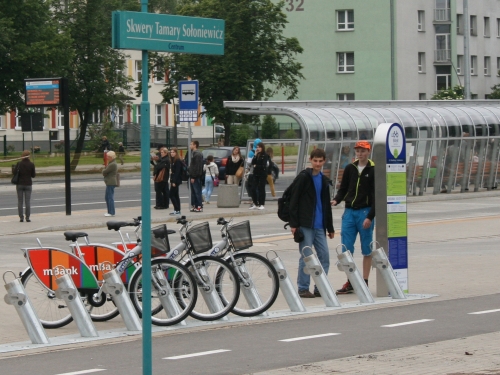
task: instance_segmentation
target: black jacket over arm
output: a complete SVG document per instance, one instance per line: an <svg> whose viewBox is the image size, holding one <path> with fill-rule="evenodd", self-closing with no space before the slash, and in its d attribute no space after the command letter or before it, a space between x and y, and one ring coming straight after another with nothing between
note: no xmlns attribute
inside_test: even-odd
<svg viewBox="0 0 500 375"><path fill-rule="evenodd" d="M182 184L182 175L183 165L182 161L179 159L172 164L171 165L171 177L170 182L176 184L176 186Z"/></svg>
<svg viewBox="0 0 500 375"><path fill-rule="evenodd" d="M374 175L375 165L372 160L368 160L368 163L363 170L361 174L358 171L358 159L352 163L347 165L344 170L340 187L334 199L338 204L344 199L346 208L360 209L361 208L370 207L370 211L366 218L373 220L375 216L375 194Z"/></svg>
<svg viewBox="0 0 500 375"><path fill-rule="evenodd" d="M312 176L312 168L306 168L296 177L297 183L292 191L290 203L290 227L297 228L301 226L309 228L313 228L314 224L316 201L316 192ZM331 181L327 177L323 175L322 182L321 198L323 210L323 226L328 233L334 233L332 209L330 203L330 191Z"/></svg>

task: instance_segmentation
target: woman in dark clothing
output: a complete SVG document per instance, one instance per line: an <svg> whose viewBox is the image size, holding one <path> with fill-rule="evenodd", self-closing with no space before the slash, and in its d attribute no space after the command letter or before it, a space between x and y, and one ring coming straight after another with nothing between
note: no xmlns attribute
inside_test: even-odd
<svg viewBox="0 0 500 375"><path fill-rule="evenodd" d="M168 185L170 170L170 160L167 148L163 147L160 151L160 157L155 165L153 174L155 181L156 203L155 209L164 209L168 208L169 200L168 191Z"/></svg>
<svg viewBox="0 0 500 375"><path fill-rule="evenodd" d="M16 166L19 170L19 179L16 188L18 199L18 213L20 218L20 222L24 222L23 209L23 198L25 205L25 213L26 221L30 223L30 201L32 190L32 178L34 178L36 174L35 169L35 165L29 160L30 156L30 151L26 150L22 154L22 159Z"/></svg>
<svg viewBox="0 0 500 375"><path fill-rule="evenodd" d="M183 164L180 158L178 153L177 148L172 148L170 152L171 162L170 192L170 199L174 207L174 211L169 215L179 215L181 214L180 210L179 185L182 184L182 176Z"/></svg>
<svg viewBox="0 0 500 375"><path fill-rule="evenodd" d="M249 209L256 209L263 210L264 208L266 194L265 190L265 186L267 178L267 171L269 164L269 157L266 153L264 144L262 142L257 145L256 153L252 160L253 172L254 180L252 196L253 204Z"/></svg>

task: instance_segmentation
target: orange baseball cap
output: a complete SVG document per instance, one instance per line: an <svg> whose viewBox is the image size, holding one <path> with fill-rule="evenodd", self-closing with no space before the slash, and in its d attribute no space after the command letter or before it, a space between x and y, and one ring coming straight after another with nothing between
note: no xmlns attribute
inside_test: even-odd
<svg viewBox="0 0 500 375"><path fill-rule="evenodd" d="M355 148L363 148L369 150L371 149L371 144L366 141L358 141L355 145L354 149Z"/></svg>

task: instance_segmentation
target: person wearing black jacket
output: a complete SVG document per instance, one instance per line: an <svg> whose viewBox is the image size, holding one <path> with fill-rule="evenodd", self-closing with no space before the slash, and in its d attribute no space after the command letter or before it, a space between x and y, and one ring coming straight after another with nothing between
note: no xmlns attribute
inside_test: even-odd
<svg viewBox="0 0 500 375"><path fill-rule="evenodd" d="M170 159L167 148L164 147L160 149L160 157L154 166L154 170L153 174L155 178L156 205L154 208L157 209L167 209L169 206L168 184L170 172Z"/></svg>
<svg viewBox="0 0 500 375"><path fill-rule="evenodd" d="M321 171L326 159L325 151L317 148L311 152L310 157L311 168L304 169L296 178L296 182L292 190L290 201L290 219L289 223L296 242L299 242L299 253L307 246L314 246L319 260L326 274L328 273L330 263L328 246L326 238L326 231L330 239L334 238L333 218L330 203L330 191L331 181ZM320 295L318 289L314 287L314 294L309 291L310 281L310 276L304 272L305 264L301 253L299 264L297 284L300 298L313 298Z"/></svg>
<svg viewBox="0 0 500 375"><path fill-rule="evenodd" d="M252 160L251 164L253 168L253 174L254 182L251 188L253 193L251 194L253 203L249 209L256 209L263 210L264 208L266 195L265 186L267 178L267 171L270 163L269 158L270 157L266 154L264 145L261 141L257 146L255 155Z"/></svg>
<svg viewBox="0 0 500 375"><path fill-rule="evenodd" d="M24 222L23 207L23 199L25 204L25 214L26 222L30 222L30 201L32 190L32 180L36 175L35 166L30 160L30 150L24 150L22 154L22 159L16 166L19 170L19 179L16 185L16 189L18 198L18 213L20 218L20 222Z"/></svg>
<svg viewBox="0 0 500 375"><path fill-rule="evenodd" d="M355 145L356 160L345 167L340 187L336 195L331 203L334 207L343 200L345 201L345 210L342 218L341 241L343 248L343 252L349 250L352 254L354 251L354 244L358 233L359 233L363 258L363 277L367 285L371 267L371 244L373 240L373 236L375 212L375 197L374 170L375 164L369 158L371 146L367 141L358 141ZM349 294L354 292L351 284L348 280L341 289L337 290L337 294Z"/></svg>
<svg viewBox="0 0 500 375"><path fill-rule="evenodd" d="M203 212L202 197L202 189L203 163L203 157L202 152L198 151L199 143L198 141L192 141L190 145L191 155L191 161L188 167L188 171L189 175L191 191L191 203L192 207L190 211L195 212Z"/></svg>
<svg viewBox="0 0 500 375"><path fill-rule="evenodd" d="M179 156L177 148L174 147L170 150L171 164L170 190L170 199L174 207L174 211L169 214L173 216L181 214L181 207L179 195L179 187L182 182L182 176L183 164Z"/></svg>

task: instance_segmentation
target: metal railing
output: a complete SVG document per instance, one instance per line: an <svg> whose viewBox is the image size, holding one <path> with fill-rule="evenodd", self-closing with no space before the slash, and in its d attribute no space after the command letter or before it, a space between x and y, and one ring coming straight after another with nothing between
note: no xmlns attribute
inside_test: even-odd
<svg viewBox="0 0 500 375"><path fill-rule="evenodd" d="M447 8L442 8L438 9L434 9L434 21L440 22L444 22L451 21L451 9Z"/></svg>
<svg viewBox="0 0 500 375"><path fill-rule="evenodd" d="M435 62L446 62L451 61L451 50L449 49L438 49L433 52L435 52L434 59Z"/></svg>

